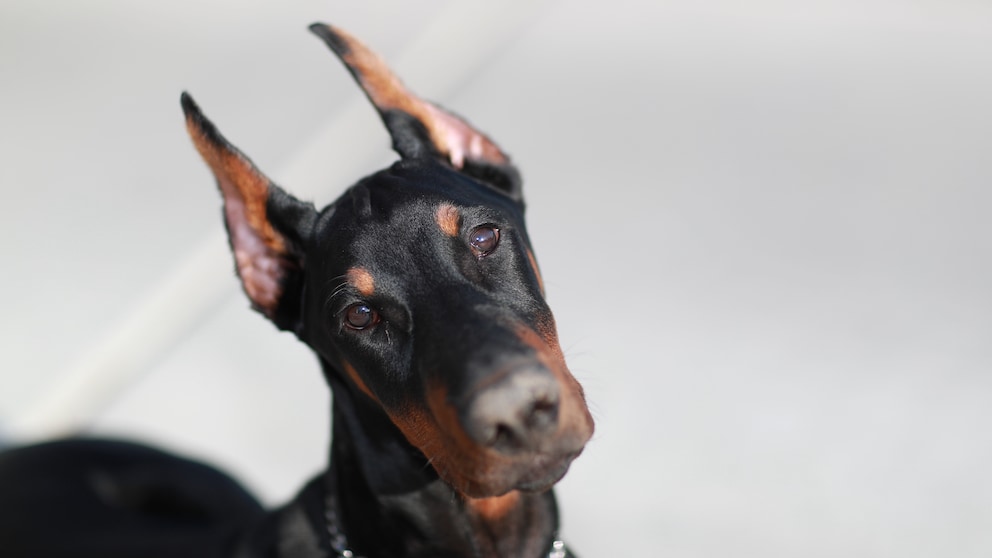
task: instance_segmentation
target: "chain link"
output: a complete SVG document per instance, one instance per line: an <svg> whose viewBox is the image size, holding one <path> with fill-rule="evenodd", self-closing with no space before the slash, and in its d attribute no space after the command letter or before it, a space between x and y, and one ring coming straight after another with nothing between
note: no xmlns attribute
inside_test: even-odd
<svg viewBox="0 0 992 558"><path fill-rule="evenodd" d="M563 541L555 539L552 544L552 548L548 555L548 558L568 558L569 554L567 549Z"/></svg>
<svg viewBox="0 0 992 558"><path fill-rule="evenodd" d="M332 549L335 553L335 558L364 558L354 554L348 547L347 538L341 530L336 511L337 507L336 502L332 494L327 493L325 499L325 508L324 513L327 531ZM547 558L569 558L570 554L562 540L556 538L553 542Z"/></svg>

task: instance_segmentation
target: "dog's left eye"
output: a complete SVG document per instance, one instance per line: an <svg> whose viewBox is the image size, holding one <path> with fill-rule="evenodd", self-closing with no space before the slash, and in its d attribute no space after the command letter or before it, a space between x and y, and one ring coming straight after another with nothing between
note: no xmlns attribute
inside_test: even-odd
<svg viewBox="0 0 992 558"><path fill-rule="evenodd" d="M378 323L380 319L379 313L369 306L363 303L356 303L348 307L345 311L345 324L350 328L356 330L362 330L372 326Z"/></svg>
<svg viewBox="0 0 992 558"><path fill-rule="evenodd" d="M472 232L469 241L473 253L478 257L483 257L488 255L494 251L499 243L500 235L499 229L493 226L486 225L475 228Z"/></svg>

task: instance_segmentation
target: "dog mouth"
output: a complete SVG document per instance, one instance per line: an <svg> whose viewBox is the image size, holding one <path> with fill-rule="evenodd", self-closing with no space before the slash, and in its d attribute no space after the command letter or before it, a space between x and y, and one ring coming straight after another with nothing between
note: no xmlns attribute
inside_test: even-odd
<svg viewBox="0 0 992 558"><path fill-rule="evenodd" d="M528 456L518 456L510 463L503 463L492 467L483 475L473 474L479 471L463 472L441 467L437 468L439 475L468 497L478 498L500 496L515 490L538 493L548 490L564 477L573 461L583 450L562 454L536 454Z"/></svg>
<svg viewBox="0 0 992 558"><path fill-rule="evenodd" d="M552 487L565 476L574 460L582 452L580 450L561 457L546 460L543 456L537 457L537 466L519 476L514 488L527 492L544 492Z"/></svg>
<svg viewBox="0 0 992 558"><path fill-rule="evenodd" d="M495 379L478 389L453 397L443 382L428 386L425 401L389 415L411 443L422 452L441 479L464 496L479 498L502 496L512 491L544 492L561 480L592 437L594 424L585 402L581 389L565 368L539 359L536 363L526 360L523 365L515 361L496 370L509 369L507 374L491 374Z"/></svg>

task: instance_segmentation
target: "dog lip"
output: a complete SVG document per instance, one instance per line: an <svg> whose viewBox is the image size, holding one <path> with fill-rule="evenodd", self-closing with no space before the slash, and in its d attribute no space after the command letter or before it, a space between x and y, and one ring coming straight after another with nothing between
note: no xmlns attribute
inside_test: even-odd
<svg viewBox="0 0 992 558"><path fill-rule="evenodd" d="M542 492L550 488L564 477L574 460L582 451L571 453L552 462L536 470L532 470L518 478L514 488L528 492Z"/></svg>
<svg viewBox="0 0 992 558"><path fill-rule="evenodd" d="M522 458L521 469L512 483L513 488L529 492L541 492L550 488L564 477L574 460L582 453L582 449L561 454L538 454L526 458Z"/></svg>
<svg viewBox="0 0 992 558"><path fill-rule="evenodd" d="M463 476L451 470L439 470L440 476L468 497L479 498L500 496L514 490L535 493L543 492L551 488L565 476L574 460L583 452L581 450L564 453L533 453L515 457L512 463L503 464L505 468L499 473L494 471L482 477L471 475Z"/></svg>

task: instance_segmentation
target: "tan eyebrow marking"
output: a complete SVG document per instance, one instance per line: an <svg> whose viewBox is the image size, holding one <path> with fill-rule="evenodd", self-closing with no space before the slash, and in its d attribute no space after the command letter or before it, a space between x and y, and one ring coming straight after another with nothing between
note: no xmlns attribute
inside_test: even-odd
<svg viewBox="0 0 992 558"><path fill-rule="evenodd" d="M446 203L441 203L436 212L435 219L441 230L448 236L455 237L459 234L461 222L461 215L457 208L450 204Z"/></svg>
<svg viewBox="0 0 992 558"><path fill-rule="evenodd" d="M359 267L353 267L347 271L347 279L350 285L356 288L360 294L366 297L372 296L375 291L375 285L373 277L365 268Z"/></svg>

